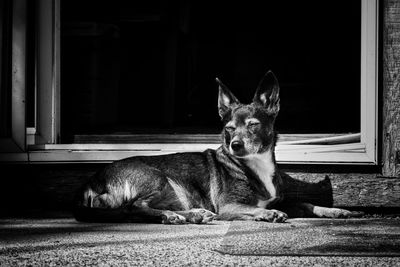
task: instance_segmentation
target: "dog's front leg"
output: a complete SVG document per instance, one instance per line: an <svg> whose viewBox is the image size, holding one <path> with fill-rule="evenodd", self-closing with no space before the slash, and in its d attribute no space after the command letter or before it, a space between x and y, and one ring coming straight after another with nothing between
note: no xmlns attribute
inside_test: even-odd
<svg viewBox="0 0 400 267"><path fill-rule="evenodd" d="M216 219L219 220L253 220L257 221L278 222L284 222L288 217L286 214L280 211L272 209L266 209L248 205L236 203L232 204L227 204L220 207L219 213Z"/></svg>
<svg viewBox="0 0 400 267"><path fill-rule="evenodd" d="M316 216L322 218L343 218L360 217L364 215L364 213L363 212L344 210L346 209L334 208L324 207L318 206L308 203L298 203L297 207L299 207L304 211L306 215L311 216Z"/></svg>

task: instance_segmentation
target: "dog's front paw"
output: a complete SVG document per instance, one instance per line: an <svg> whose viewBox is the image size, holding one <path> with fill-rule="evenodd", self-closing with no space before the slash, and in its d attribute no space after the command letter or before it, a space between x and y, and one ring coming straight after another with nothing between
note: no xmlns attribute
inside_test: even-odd
<svg viewBox="0 0 400 267"><path fill-rule="evenodd" d="M345 209L334 208L316 207L314 210L315 214L320 217L335 218L354 218L363 216L365 214L362 212L345 210Z"/></svg>
<svg viewBox="0 0 400 267"><path fill-rule="evenodd" d="M196 209L193 209L189 210L185 216L188 222L198 224L207 223L213 220L216 215L216 214L208 210L200 208Z"/></svg>
<svg viewBox="0 0 400 267"><path fill-rule="evenodd" d="M263 221L280 223L284 222L288 219L288 215L286 213L276 210L271 210L263 209L254 216L254 220L257 221Z"/></svg>
<svg viewBox="0 0 400 267"><path fill-rule="evenodd" d="M186 223L186 219L185 217L174 212L169 211L165 211L162 216L162 223L165 224L182 224Z"/></svg>

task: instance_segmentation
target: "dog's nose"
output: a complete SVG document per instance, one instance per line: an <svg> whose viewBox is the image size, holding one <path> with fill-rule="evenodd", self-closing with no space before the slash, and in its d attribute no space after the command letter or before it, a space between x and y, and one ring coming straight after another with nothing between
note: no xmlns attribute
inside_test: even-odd
<svg viewBox="0 0 400 267"><path fill-rule="evenodd" d="M232 150L236 152L241 150L244 146L244 143L241 141L233 141L231 144L231 146Z"/></svg>

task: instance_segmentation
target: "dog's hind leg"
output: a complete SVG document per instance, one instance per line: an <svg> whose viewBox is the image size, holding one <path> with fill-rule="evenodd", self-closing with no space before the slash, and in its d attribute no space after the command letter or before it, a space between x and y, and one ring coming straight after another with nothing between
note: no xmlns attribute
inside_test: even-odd
<svg viewBox="0 0 400 267"><path fill-rule="evenodd" d="M147 218L155 222L160 222L164 224L178 224L191 223L198 224L207 223L213 220L216 215L212 212L205 209L200 208L196 208L189 210L177 211L154 209L156 208L151 208L145 205L135 204L133 206L125 208L125 212L127 216L127 221L135 221L138 217L143 218Z"/></svg>
<svg viewBox="0 0 400 267"><path fill-rule="evenodd" d="M216 215L212 212L202 208L194 208L186 210L182 210L182 207L178 197L176 195L174 190L166 186L162 191L154 192L150 195L143 196L137 199L133 199L124 205L127 214L133 218L138 216L143 217L152 218L152 221L157 221L166 224L177 224L192 223L196 224L207 223L213 220Z"/></svg>
<svg viewBox="0 0 400 267"><path fill-rule="evenodd" d="M187 220L186 219L185 217L173 211L167 210L160 210L154 209L147 207L141 207L135 209L126 211L127 215L127 221L133 222L137 220L138 217L144 219L144 221L149 221L156 222L164 224L185 224Z"/></svg>
<svg viewBox="0 0 400 267"><path fill-rule="evenodd" d="M136 214L140 211L140 213L153 217L158 217L161 219L161 223L166 224L180 224L187 223L200 224L207 223L213 220L216 214L208 210L201 208L194 208L187 210L171 210L160 207L161 209L157 208L157 206L153 207L150 207L145 203L136 202L133 206Z"/></svg>
<svg viewBox="0 0 400 267"><path fill-rule="evenodd" d="M147 207L137 207L125 210L127 221L133 222L138 220L138 218L146 218L147 221L158 222L165 224L186 224L184 223L202 224L207 223L213 220L216 215L210 211L201 208L184 211L180 211L160 210Z"/></svg>
<svg viewBox="0 0 400 267"><path fill-rule="evenodd" d="M216 214L208 210L201 208L196 208L192 209L183 211L176 211L174 212L185 217L186 221L190 223L199 224L207 223L211 221L215 218Z"/></svg>

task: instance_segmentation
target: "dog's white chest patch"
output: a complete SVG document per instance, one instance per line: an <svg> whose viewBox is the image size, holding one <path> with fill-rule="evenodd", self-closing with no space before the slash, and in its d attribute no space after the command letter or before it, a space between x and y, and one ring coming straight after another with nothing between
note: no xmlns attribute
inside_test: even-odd
<svg viewBox="0 0 400 267"><path fill-rule="evenodd" d="M274 198L277 197L277 193L275 185L273 183L273 178L275 171L275 165L272 159L272 151L268 151L261 154L252 155L247 157L246 163L248 167L254 171L254 172L259 178L270 195L270 198ZM261 200L258 202L267 202ZM259 204L262 205L262 203Z"/></svg>

